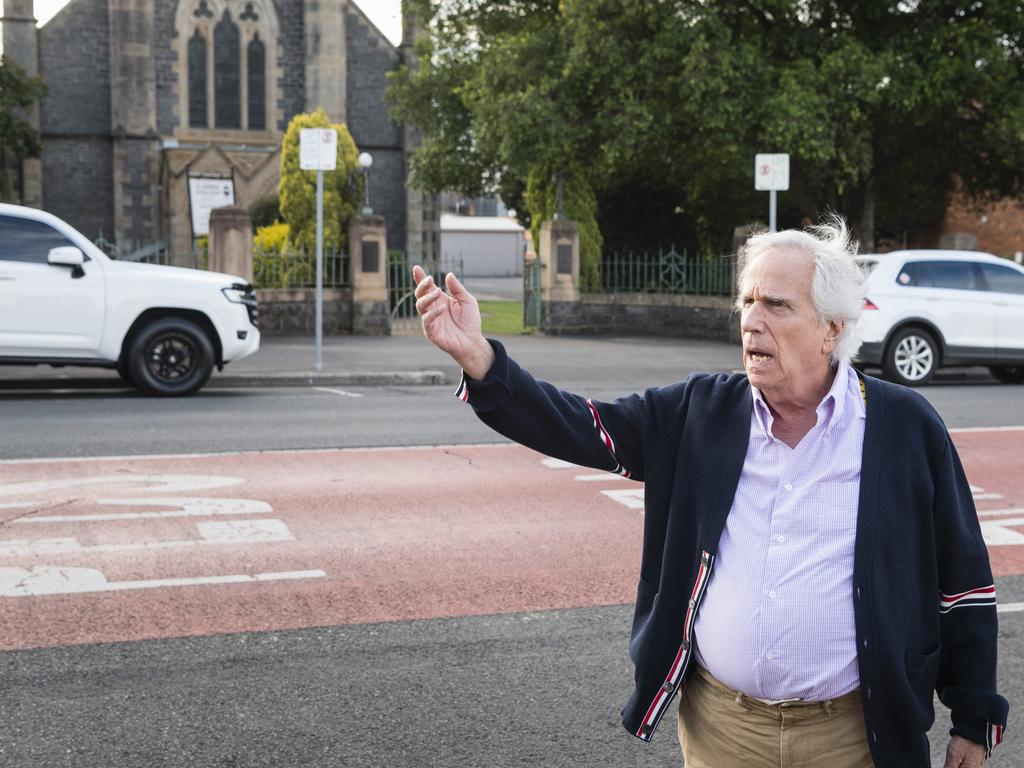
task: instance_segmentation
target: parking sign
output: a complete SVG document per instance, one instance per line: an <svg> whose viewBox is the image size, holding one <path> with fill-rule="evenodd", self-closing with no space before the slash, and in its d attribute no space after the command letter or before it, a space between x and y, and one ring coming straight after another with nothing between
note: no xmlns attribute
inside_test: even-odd
<svg viewBox="0 0 1024 768"><path fill-rule="evenodd" d="M300 170L331 171L336 170L337 146L337 133L335 129L301 129L300 134Z"/></svg>
<svg viewBox="0 0 1024 768"><path fill-rule="evenodd" d="M756 154L755 159L755 191L786 191L789 187L789 154Z"/></svg>

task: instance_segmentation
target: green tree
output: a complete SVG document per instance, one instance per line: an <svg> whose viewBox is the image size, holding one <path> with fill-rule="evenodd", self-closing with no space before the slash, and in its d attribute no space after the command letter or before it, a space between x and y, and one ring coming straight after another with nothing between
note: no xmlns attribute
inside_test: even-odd
<svg viewBox="0 0 1024 768"><path fill-rule="evenodd" d="M37 157L43 148L39 134L25 119L25 113L46 94L46 87L40 77L31 77L11 59L5 55L0 58L0 194L5 201L17 201L13 184L13 177L8 164L11 156L18 162L29 157Z"/></svg>
<svg viewBox="0 0 1024 768"><path fill-rule="evenodd" d="M300 131L305 128L334 128L338 133L336 170L324 172L324 210L323 229L325 250L338 250L345 247L348 221L359 210L363 192L363 182L358 170L358 150L346 126L341 124L331 125L323 108L314 112L296 115L290 122L282 143L280 180L278 188L281 214L289 225L288 246L313 251L316 244L316 172L301 170L299 165Z"/></svg>
<svg viewBox="0 0 1024 768"><path fill-rule="evenodd" d="M830 207L850 217L866 247L877 236L923 227L940 215L957 185L978 201L1021 194L1024 159L1024 18L1015 1L866 3L855 0L759 0L751 3L699 0L654 3L647 0L451 0L438 4L412 0L421 18L430 18L427 37L418 44L419 70L396 73L390 91L395 116L422 129L423 144L413 161L416 181L433 190L450 187L467 191L520 190L534 165L578 169L596 193L600 211L627 194L622 185L646 179L660 192L652 219L670 227L673 212L695 231L704 250L728 248L733 227L765 215L766 196L753 191L753 155L758 152L788 152L791 157L791 191L781 196L782 224L793 225Z"/></svg>

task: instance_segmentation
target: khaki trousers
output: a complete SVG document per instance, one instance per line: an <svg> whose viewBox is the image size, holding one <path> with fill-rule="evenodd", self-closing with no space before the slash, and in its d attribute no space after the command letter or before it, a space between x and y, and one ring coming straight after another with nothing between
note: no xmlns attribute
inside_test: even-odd
<svg viewBox="0 0 1024 768"><path fill-rule="evenodd" d="M859 690L827 702L802 702L767 704L727 688L699 666L681 694L678 723L679 738L686 768L868 768L874 766L869 750Z"/></svg>

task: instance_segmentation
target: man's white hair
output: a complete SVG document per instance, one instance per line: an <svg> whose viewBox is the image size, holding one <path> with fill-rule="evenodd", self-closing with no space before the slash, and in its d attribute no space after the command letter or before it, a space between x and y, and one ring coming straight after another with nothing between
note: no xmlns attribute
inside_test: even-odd
<svg viewBox="0 0 1024 768"><path fill-rule="evenodd" d="M813 272L811 292L817 316L823 322L835 321L842 324L843 328L829 357L833 365L842 360L849 361L860 345L854 330L863 310L864 290L864 275L856 260L859 243L851 238L847 225L841 216L832 213L821 223L802 230L791 229L774 233L764 232L752 236L739 251L738 260L740 267L738 278L739 294L736 307L741 311L747 278L752 267L760 257L770 251L780 249L801 251L813 259Z"/></svg>

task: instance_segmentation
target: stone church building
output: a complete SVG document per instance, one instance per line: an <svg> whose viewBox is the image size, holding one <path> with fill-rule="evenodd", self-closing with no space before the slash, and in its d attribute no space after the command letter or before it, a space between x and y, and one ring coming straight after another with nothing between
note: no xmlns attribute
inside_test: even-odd
<svg viewBox="0 0 1024 768"><path fill-rule="evenodd" d="M36 28L32 0L4 0L3 35L5 53L47 83L49 92L33 115L45 145L40 159L27 161L21 171L24 201L60 216L93 239L101 234L125 252L164 240L175 254L191 250L188 179L195 176L233 178L237 203L246 206L275 193L279 177L280 144L291 117L323 106L332 122L346 123L358 147L374 156L370 179L371 206L387 220L388 246L431 261L438 249L436 201L406 187L407 155L414 139L413 131L390 121L384 97L388 74L412 53L410 45L394 46L351 0L73 0L44 27Z"/></svg>

